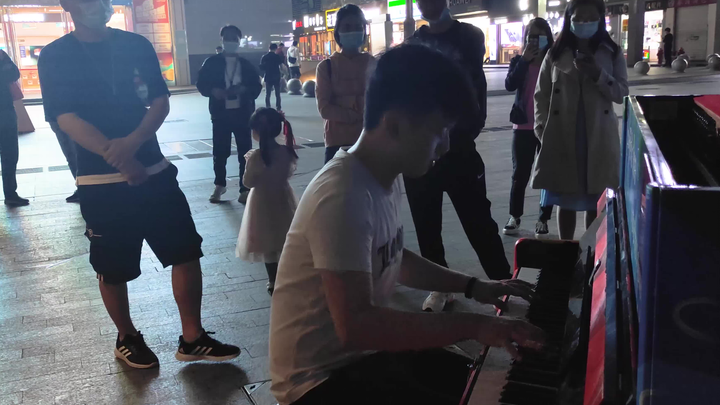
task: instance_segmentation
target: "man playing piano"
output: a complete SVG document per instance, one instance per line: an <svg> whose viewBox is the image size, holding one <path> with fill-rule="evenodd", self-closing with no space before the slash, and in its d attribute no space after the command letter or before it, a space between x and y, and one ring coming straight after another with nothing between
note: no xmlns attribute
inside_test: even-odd
<svg viewBox="0 0 720 405"><path fill-rule="evenodd" d="M370 79L366 95L364 131L357 143L324 167L307 188L301 200L282 253L272 306L270 329L270 369L273 393L281 405L325 404L360 405L407 404L458 405L468 377L467 359L441 349L462 340L475 340L483 344L505 348L515 355L517 346L540 348L542 337L540 330L522 321L470 313L417 313L392 309L388 305L397 283L417 289L462 293L480 302L501 305L500 297L507 294L531 298L531 285L520 281L482 281L435 264L406 249L400 212L402 176L421 177L448 148L448 134L457 118L479 104L459 67L440 53L421 45L403 45L385 53Z"/></svg>

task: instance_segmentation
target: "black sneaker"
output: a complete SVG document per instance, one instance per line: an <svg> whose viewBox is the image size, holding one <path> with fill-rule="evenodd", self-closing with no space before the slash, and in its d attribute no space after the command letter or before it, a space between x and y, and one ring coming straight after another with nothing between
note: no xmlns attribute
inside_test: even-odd
<svg viewBox="0 0 720 405"><path fill-rule="evenodd" d="M535 234L537 239L543 239L548 237L549 235L548 225L547 222L539 221L536 224L536 229Z"/></svg>
<svg viewBox="0 0 720 405"><path fill-rule="evenodd" d="M69 203L78 203L80 202L80 198L77 191L75 191L72 195L66 198L66 202Z"/></svg>
<svg viewBox="0 0 720 405"><path fill-rule="evenodd" d="M4 202L5 205L13 207L26 206L30 204L30 200L23 198L16 194L17 195L11 196L6 196Z"/></svg>
<svg viewBox="0 0 720 405"><path fill-rule="evenodd" d="M175 355L177 360L186 362L199 361L204 360L218 362L233 359L239 356L241 349L235 346L223 344L208 335L215 333L203 331L203 334L195 342L189 343L185 342L182 336L179 337L179 348Z"/></svg>
<svg viewBox="0 0 720 405"><path fill-rule="evenodd" d="M126 335L123 341L120 342L119 335L116 344L116 348L114 352L116 357L126 362L129 367L140 369L147 369L159 366L158 358L146 344L142 334L138 331L137 335Z"/></svg>

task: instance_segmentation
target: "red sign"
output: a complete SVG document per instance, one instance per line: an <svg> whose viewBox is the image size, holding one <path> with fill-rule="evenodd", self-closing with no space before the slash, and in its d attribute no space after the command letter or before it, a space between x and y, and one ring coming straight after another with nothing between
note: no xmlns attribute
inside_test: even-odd
<svg viewBox="0 0 720 405"><path fill-rule="evenodd" d="M173 46L172 33L169 16L168 0L133 0L133 4L135 25L135 32L146 37L153 44L159 59L163 75L166 81L174 83L175 79L173 52Z"/></svg>

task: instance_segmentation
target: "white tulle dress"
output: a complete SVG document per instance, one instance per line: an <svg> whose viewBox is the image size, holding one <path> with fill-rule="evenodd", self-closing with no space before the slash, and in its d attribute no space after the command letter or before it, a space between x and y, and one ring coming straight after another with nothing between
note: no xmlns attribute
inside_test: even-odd
<svg viewBox="0 0 720 405"><path fill-rule="evenodd" d="M289 178L295 173L297 160L286 147L280 146L271 151L271 166L266 166L259 150L252 150L245 155L247 163L243 181L245 186L251 188L243 216L236 249L236 256L246 261L260 263L275 263L279 262L281 252L297 206L297 199L289 183Z"/></svg>

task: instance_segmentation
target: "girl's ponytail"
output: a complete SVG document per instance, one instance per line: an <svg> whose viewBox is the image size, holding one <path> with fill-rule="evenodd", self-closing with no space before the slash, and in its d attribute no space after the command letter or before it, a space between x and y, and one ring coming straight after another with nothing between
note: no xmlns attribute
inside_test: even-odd
<svg viewBox="0 0 720 405"><path fill-rule="evenodd" d="M282 113L283 123L283 133L285 137L286 141L286 146L291 153L296 159L298 156L295 149L296 143L291 125L290 124Z"/></svg>

